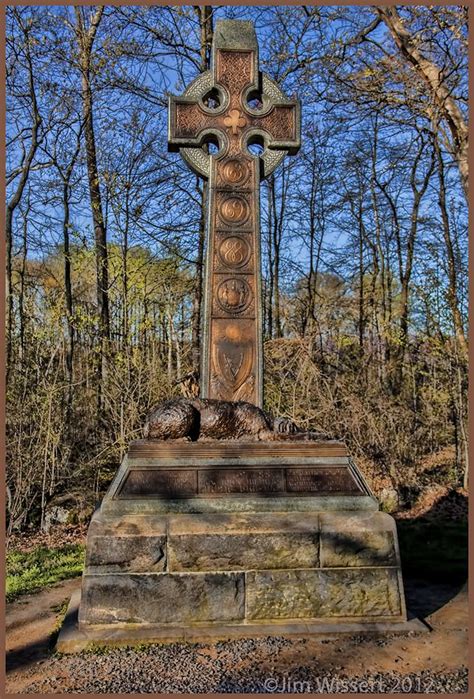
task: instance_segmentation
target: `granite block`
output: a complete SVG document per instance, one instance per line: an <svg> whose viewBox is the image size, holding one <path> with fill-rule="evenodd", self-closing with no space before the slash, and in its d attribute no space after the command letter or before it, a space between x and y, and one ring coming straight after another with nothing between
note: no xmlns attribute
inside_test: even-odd
<svg viewBox="0 0 474 699"><path fill-rule="evenodd" d="M306 532L313 533L319 531L319 514L315 512L308 512L303 515L298 512L274 512L242 513L218 513L169 515L169 536L193 534L212 534L217 533L221 534L274 533L301 533Z"/></svg>
<svg viewBox="0 0 474 699"><path fill-rule="evenodd" d="M244 619L244 575L240 573L153 573L149 574L129 574L83 575L82 598L79 619L79 623L92 624L128 623L149 624L157 623L170 624L205 622L228 621Z"/></svg>
<svg viewBox="0 0 474 699"><path fill-rule="evenodd" d="M382 531L357 531L321 532L321 568L375 566L397 566L397 559L392 532Z"/></svg>
<svg viewBox="0 0 474 699"><path fill-rule="evenodd" d="M100 573L113 572L157 572L166 570L166 537L162 536L104 535L93 535L88 537L86 555L86 568L89 572L100 567Z"/></svg>
<svg viewBox="0 0 474 699"><path fill-rule="evenodd" d="M386 568L372 569L367 568L358 570L336 569L327 569L271 571L250 571L246 573L247 616L249 620L265 619L322 618L336 617L347 618L401 618L403 614L397 573L396 569Z"/></svg>
<svg viewBox="0 0 474 699"><path fill-rule="evenodd" d="M319 563L319 533L269 533L221 534L216 531L212 534L190 534L178 536L170 536L168 542L169 571L197 571L246 570L266 568L278 569L285 568L317 567Z"/></svg>
<svg viewBox="0 0 474 699"><path fill-rule="evenodd" d="M338 511L326 512L321 512L320 517L320 525L321 531L389 531L396 531L396 525L393 517L383 512L377 511L363 511L359 512L349 511L344 511L345 507Z"/></svg>

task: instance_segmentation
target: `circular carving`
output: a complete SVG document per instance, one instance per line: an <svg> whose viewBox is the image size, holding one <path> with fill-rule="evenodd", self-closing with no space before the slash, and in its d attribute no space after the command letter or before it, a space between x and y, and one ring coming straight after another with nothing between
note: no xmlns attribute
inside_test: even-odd
<svg viewBox="0 0 474 699"><path fill-rule="evenodd" d="M234 323L230 323L225 330L225 337L232 342L237 342L241 340L242 334L240 327Z"/></svg>
<svg viewBox="0 0 474 699"><path fill-rule="evenodd" d="M237 314L241 313L247 309L252 299L252 292L249 285L244 279L234 278L229 278L222 281L217 288L217 299L220 306L225 312L232 314Z"/></svg>
<svg viewBox="0 0 474 699"><path fill-rule="evenodd" d="M232 159L227 162L223 165L221 173L223 180L231 184L236 185L242 184L246 180L248 173L246 165L242 162L236 159Z"/></svg>
<svg viewBox="0 0 474 699"><path fill-rule="evenodd" d="M249 206L246 200L241 197L233 196L223 201L220 206L219 213L224 222L228 224L242 224L248 219L250 212Z"/></svg>
<svg viewBox="0 0 474 699"><path fill-rule="evenodd" d="M247 241L243 238L239 236L230 236L222 241L219 247L219 256L222 262L229 267L238 268L242 267L247 263L251 253L251 249Z"/></svg>

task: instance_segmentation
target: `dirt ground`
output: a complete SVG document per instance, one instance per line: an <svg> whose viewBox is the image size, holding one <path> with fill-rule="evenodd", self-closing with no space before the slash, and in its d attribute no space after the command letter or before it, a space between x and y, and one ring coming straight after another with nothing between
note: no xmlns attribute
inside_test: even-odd
<svg viewBox="0 0 474 699"><path fill-rule="evenodd" d="M279 650L277 662L270 652L260 658L264 668L267 663L269 674L277 669L280 674L288 673L302 666L317 662L320 672L335 672L357 677L368 671L377 672L417 673L428 670L435 672L449 672L467 665L467 635L468 619L467 586L445 584L435 585L419 580L407 579L405 583L408 608L424 620L433 630L424 634L370 638L355 637L326 641L313 638L303 642L292 642ZM58 678L57 688L48 690L58 693L76 685L79 678L68 676L68 663L60 664L62 676L58 677L58 661L54 654L54 646L61 610L81 581L77 578L60 583L49 589L27 596L7 605L6 613L7 689L8 694L27 693L30 686L41 684L53 672ZM210 663L216 656L216 647L209 645L200 648L200 656L208 656ZM94 655L89 655L89 661L94 662ZM96 668L100 674L100 662Z"/></svg>

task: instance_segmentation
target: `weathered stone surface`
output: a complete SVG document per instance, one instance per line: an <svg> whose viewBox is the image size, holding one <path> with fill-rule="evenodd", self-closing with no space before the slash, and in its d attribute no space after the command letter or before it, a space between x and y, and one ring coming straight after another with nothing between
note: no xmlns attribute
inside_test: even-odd
<svg viewBox="0 0 474 699"><path fill-rule="evenodd" d="M344 531L340 532L321 532L321 567L349 567L372 566L393 566L397 564L396 554L394 544L394 538L392 532L382 531Z"/></svg>
<svg viewBox="0 0 474 699"><path fill-rule="evenodd" d="M321 546L321 567L400 566L400 560L397 541L396 522L388 513L378 512L325 512L320 514Z"/></svg>
<svg viewBox="0 0 474 699"><path fill-rule="evenodd" d="M348 635L387 634L428 633L428 627L418 619L407 621L366 621L331 619L318 620L264 621L247 622L243 621L189 625L172 625L154 624L122 625L118 624L98 625L78 625L77 617L81 591L77 590L72 596L56 645L56 650L61 653L77 653L91 647L101 646L110 648L148 644L181 642L194 643L214 643L220 640L263 638L276 635L290 638L337 639Z"/></svg>
<svg viewBox="0 0 474 699"><path fill-rule="evenodd" d="M170 536L168 543L169 571L178 571L247 570L262 568L280 569L284 568L315 567L319 565L319 532L311 534L297 533L274 533L222 534L217 533L211 534L201 534L177 536Z"/></svg>
<svg viewBox="0 0 474 699"><path fill-rule="evenodd" d="M368 496L321 496L289 497L253 496L247 495L238 497L229 496L179 499L160 499L148 498L130 500L104 499L102 506L102 512L110 516L114 515L147 514L160 513L183 514L228 513L291 512L313 512L338 509L357 511L375 511L379 507L375 498Z"/></svg>
<svg viewBox="0 0 474 699"><path fill-rule="evenodd" d="M136 536L130 535L124 536L114 535L98 536L88 536L86 559L86 567L101 567L100 572L158 572L166 569L166 536Z"/></svg>
<svg viewBox="0 0 474 699"><path fill-rule="evenodd" d="M315 512L309 512L302 514L295 512L260 512L258 513L213 513L196 515L182 514L169 516L169 525L168 530L170 535L206 534L269 533L301 533L305 532L312 533L319 531L319 514Z"/></svg>
<svg viewBox="0 0 474 699"><path fill-rule="evenodd" d="M336 507L336 511L321 513L320 521L321 531L387 531L396 532L396 525L393 517L384 512L376 511L371 512L367 511L358 513L346 511L342 507L338 512Z"/></svg>
<svg viewBox="0 0 474 699"><path fill-rule="evenodd" d="M126 536L131 535L140 536L144 535L149 536L165 536L167 529L167 525L168 519L166 515L158 515L150 514L146 516L134 514L126 514L118 517L104 513L102 508L95 512L93 516L89 527L88 536L103 536L107 535L116 536Z"/></svg>
<svg viewBox="0 0 474 699"><path fill-rule="evenodd" d="M81 608L79 619L80 623L106 624L111 623L136 623L147 624L160 623L171 624L238 620L244 618L244 576L240 573L157 573L155 574L131 574L85 575L83 579Z"/></svg>
<svg viewBox="0 0 474 699"><path fill-rule="evenodd" d="M247 606L247 618L251 620L261 619L322 618L332 617L349 618L400 618L403 614L401 605L397 571L394 569L320 570L267 571L251 571L246 574Z"/></svg>

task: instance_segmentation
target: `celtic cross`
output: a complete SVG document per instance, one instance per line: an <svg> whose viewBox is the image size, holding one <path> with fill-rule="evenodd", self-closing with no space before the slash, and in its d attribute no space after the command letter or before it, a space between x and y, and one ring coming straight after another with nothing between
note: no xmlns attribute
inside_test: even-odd
<svg viewBox="0 0 474 699"><path fill-rule="evenodd" d="M202 74L190 84L182 96L171 96L169 100L168 146L171 151L179 151L192 170L209 181L202 345L201 396L229 400L244 400L262 406L263 380L260 226L259 219L259 180L270 175L288 153L296 153L300 145L300 111L298 102L288 100L273 80L258 71L258 45L252 22L232 20L221 20L216 22L212 51L212 69ZM202 146L211 142L219 148L217 153L209 154ZM248 149L258 143L264 150L259 156Z"/></svg>

